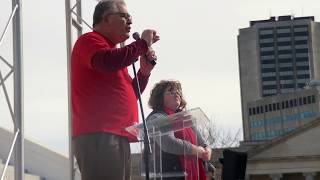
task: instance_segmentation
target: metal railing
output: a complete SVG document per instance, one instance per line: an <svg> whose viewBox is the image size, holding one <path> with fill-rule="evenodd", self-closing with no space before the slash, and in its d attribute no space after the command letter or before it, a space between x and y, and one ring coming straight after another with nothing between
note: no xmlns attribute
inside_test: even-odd
<svg viewBox="0 0 320 180"><path fill-rule="evenodd" d="M2 180L4 180L5 175L7 167L8 167L9 163L14 147L15 143L19 133L19 129L15 134L12 144L10 149L9 154L4 167L2 172L1 179Z"/></svg>
<svg viewBox="0 0 320 180"><path fill-rule="evenodd" d="M0 85L4 93L5 97L10 113L14 126L14 134L15 134L9 153L6 163L2 171L1 180L3 180L12 154L13 150L15 150L14 157L14 169L15 167L14 176L15 180L24 180L24 139L23 116L23 105L22 66L22 41L21 4L21 0L12 0L12 11L0 39L0 46L2 45L3 41L8 30L10 24L12 23L13 45L13 66L2 56L0 56L0 60L4 62L11 70L3 77L0 69ZM14 81L14 104L11 103L5 82L13 74Z"/></svg>
<svg viewBox="0 0 320 180"><path fill-rule="evenodd" d="M72 116L71 111L72 113L71 100L71 89L70 68L71 54L73 38L72 40L72 27L77 31L77 35L78 37L82 35L83 31L83 27L82 23L88 27L89 29L93 29L92 28L82 17L82 0L76 0L75 4L72 6L71 0L65 0L66 25L66 32L67 54L67 61L68 85L68 108L69 130L69 167L70 169L69 174L69 178L70 180L74 180L75 178L75 173L77 169L75 168L76 162L75 163L74 153L72 145Z"/></svg>

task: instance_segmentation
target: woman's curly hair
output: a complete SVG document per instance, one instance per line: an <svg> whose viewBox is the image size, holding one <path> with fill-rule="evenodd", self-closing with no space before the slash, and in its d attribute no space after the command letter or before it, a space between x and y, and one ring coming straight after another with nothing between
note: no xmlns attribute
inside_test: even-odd
<svg viewBox="0 0 320 180"><path fill-rule="evenodd" d="M182 94L182 90L181 85L179 81L169 80L161 80L160 82L156 83L152 90L151 89L150 97L148 103L149 107L153 109L154 110L163 110L164 106L164 101L163 103L164 97L165 90L169 88L170 91L176 89L181 92L181 102L179 108L181 110L185 109L187 103L186 102Z"/></svg>

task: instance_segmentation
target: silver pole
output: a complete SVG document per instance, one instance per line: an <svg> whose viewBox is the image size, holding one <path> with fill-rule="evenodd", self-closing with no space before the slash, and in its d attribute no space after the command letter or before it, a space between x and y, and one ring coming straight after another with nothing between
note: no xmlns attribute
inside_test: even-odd
<svg viewBox="0 0 320 180"><path fill-rule="evenodd" d="M14 172L15 176L15 180L24 180L24 133L23 110L23 72L22 65L23 59L22 44L23 46L22 39L22 25L21 21L22 17L22 9L21 0L12 0L12 4L13 10L16 5L19 5L15 15L13 19L13 51L14 73L14 114L15 118L14 131L16 132L21 131L18 135L15 149L14 160L14 166L15 168Z"/></svg>
<svg viewBox="0 0 320 180"><path fill-rule="evenodd" d="M77 4L76 8L77 14L77 21L80 26L81 24L80 28L77 28L78 36L79 38L82 34L82 24L81 26L82 22L82 2L81 0L77 0Z"/></svg>
<svg viewBox="0 0 320 180"><path fill-rule="evenodd" d="M5 29L2 34L0 40L0 45L1 45L8 29L10 22L11 24L12 19L15 14L16 11L18 7L16 4L15 7L14 7L9 19L5 27Z"/></svg>
<svg viewBox="0 0 320 180"><path fill-rule="evenodd" d="M70 73L71 73L70 69L71 65L71 56L72 42L71 25L72 21L71 12L71 4L70 0L65 0L65 4L66 22L66 35L67 59L67 68L68 88L68 112L69 132L69 178L67 179L74 180L75 175L74 166L74 152L72 144L72 115L71 96L71 78Z"/></svg>
<svg viewBox="0 0 320 180"><path fill-rule="evenodd" d="M19 133L19 129L15 134L13 141L11 145L11 146L8 157L6 161L5 165L2 172L1 180L4 180L5 175L7 168L9 164L9 162L11 158L11 157L15 144L16 141Z"/></svg>

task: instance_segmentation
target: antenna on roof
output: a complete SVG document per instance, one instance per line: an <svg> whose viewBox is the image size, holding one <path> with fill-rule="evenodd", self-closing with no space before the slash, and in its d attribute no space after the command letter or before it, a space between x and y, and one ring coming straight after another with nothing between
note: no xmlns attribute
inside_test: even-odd
<svg viewBox="0 0 320 180"><path fill-rule="evenodd" d="M269 10L269 18L273 17L272 16L272 13L270 8Z"/></svg>
<svg viewBox="0 0 320 180"><path fill-rule="evenodd" d="M293 10L291 8L290 12L291 10L291 20L292 18L293 20L295 15Z"/></svg>

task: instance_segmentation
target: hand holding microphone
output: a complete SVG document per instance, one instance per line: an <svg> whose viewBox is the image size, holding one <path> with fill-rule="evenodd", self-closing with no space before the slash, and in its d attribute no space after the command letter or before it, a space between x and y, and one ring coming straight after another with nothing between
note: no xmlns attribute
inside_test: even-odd
<svg viewBox="0 0 320 180"><path fill-rule="evenodd" d="M152 30L146 30L142 32L142 36L140 39L140 36L138 32L136 32L132 35L135 40L144 39L146 42L149 48L148 52L144 55L144 58L148 61L153 65L156 65L156 57L154 52L150 46L154 43L158 41L160 39L158 35L156 35L156 31Z"/></svg>

